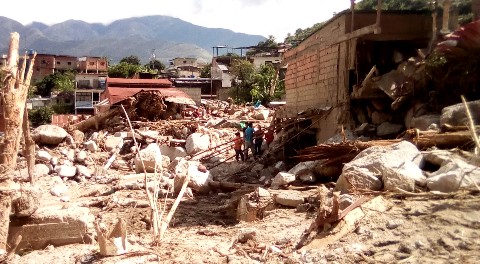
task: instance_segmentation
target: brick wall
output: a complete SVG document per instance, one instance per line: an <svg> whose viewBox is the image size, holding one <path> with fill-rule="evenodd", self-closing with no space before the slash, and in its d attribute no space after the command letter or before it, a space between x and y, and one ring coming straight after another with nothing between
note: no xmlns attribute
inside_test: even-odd
<svg viewBox="0 0 480 264"><path fill-rule="evenodd" d="M343 101L345 93L344 91L346 59L346 44L342 43L336 44L335 41L345 33L345 16L339 16L333 20L321 29L304 41L297 47L289 51L285 54L284 61L288 63L285 81L286 89L287 113L290 117L303 110L310 108L319 108L329 106L334 106L339 102Z"/></svg>

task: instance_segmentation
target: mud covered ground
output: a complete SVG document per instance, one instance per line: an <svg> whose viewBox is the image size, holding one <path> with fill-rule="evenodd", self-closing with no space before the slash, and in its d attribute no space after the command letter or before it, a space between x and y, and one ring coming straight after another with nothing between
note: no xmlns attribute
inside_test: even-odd
<svg viewBox="0 0 480 264"><path fill-rule="evenodd" d="M303 231L309 226L315 216L315 204L308 210L300 212L293 208L278 207L266 213L263 219L252 222L238 222L226 211L221 209L232 194L214 193L185 199L180 203L162 244L152 246L152 231L148 228L150 221L150 210L141 203L120 206L111 202L125 198L138 201L147 201L143 191L118 191L107 196L100 197L103 201L90 209L97 219L105 223L113 223L120 216L127 224L130 253L122 256L102 257L98 254L98 245L77 244L60 247L49 246L43 250L32 251L14 258L11 263L269 263L478 263L480 259L480 194L476 192L462 192L447 196L438 196L427 194L411 197L400 197L389 194L383 194L382 210L373 208L361 208L366 214L348 234L334 241L315 239L300 249L294 249ZM238 241L239 234L254 234L247 239ZM71 199L78 202L99 197ZM170 206L174 199L168 199L166 205ZM309 191L315 196L315 188Z"/></svg>

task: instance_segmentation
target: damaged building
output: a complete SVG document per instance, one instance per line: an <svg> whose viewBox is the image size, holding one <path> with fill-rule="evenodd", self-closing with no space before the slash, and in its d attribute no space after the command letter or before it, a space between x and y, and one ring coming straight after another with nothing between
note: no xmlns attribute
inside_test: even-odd
<svg viewBox="0 0 480 264"><path fill-rule="evenodd" d="M432 34L432 16L430 12L402 11L383 11L379 12L346 10L338 14L327 22L319 29L295 47L286 52L283 64L287 66L285 81L287 106L280 117L283 121L295 118L295 125L301 129L310 128L310 145L323 142L338 133L343 127L353 129L365 123L377 125L387 122L394 124L398 123L403 129L404 123L400 116L391 115L389 107L394 100L389 94L377 89L372 93L357 91L368 75L380 76L397 69L409 58L418 54L418 49L428 49ZM406 112L413 105L402 105ZM292 126L292 122L285 122Z"/></svg>

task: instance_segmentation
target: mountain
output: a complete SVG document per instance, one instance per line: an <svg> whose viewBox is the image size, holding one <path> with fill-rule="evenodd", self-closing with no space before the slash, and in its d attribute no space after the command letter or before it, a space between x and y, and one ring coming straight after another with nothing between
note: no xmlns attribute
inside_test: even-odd
<svg viewBox="0 0 480 264"><path fill-rule="evenodd" d="M155 50L156 58L165 63L170 59L178 57L195 57L201 60L210 61L212 56L212 47L225 45L231 47L238 47L255 45L266 38L262 36L237 33L227 29L217 28L208 28L195 25L177 18L158 15L123 19L115 21L107 25L96 23L89 23L77 20L69 20L50 26L37 21L25 26L14 20L0 16L0 53L7 53L10 33L15 32L20 32L20 47L27 50L32 49L40 53L79 56L104 56L110 59L112 63L117 63L120 59L132 55L139 57L143 63L147 63L151 55L152 50Z"/></svg>

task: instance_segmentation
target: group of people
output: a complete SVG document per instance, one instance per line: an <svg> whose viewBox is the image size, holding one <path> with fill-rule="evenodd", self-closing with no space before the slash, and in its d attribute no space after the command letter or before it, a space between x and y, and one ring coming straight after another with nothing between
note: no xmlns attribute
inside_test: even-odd
<svg viewBox="0 0 480 264"><path fill-rule="evenodd" d="M272 128L268 128L265 132L260 125L257 125L256 128L253 128L253 123L250 121L245 129L242 137L240 132L236 132L234 142L235 157L237 161L241 160L243 161L248 160L249 149L250 149L255 160L262 155L262 145L264 141L268 147L274 138L274 133ZM243 150L241 149L243 145Z"/></svg>

